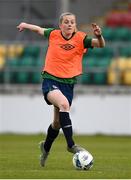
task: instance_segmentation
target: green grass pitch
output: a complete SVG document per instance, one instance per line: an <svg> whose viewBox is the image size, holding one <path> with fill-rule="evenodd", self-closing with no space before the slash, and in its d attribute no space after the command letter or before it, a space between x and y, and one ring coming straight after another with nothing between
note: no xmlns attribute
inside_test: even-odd
<svg viewBox="0 0 131 180"><path fill-rule="evenodd" d="M75 169L72 164L72 155L66 151L66 144L63 135L59 136L53 145L47 162L46 167L42 168L39 164L39 159L40 151L38 147L38 143L43 139L43 135L39 134L40 135L14 135L0 134L0 178L2 179L6 178L7 179L42 179L104 179L131 179L131 136L104 136L100 135L92 136L74 136L76 143L81 145L85 148L91 152L94 157L94 165L92 169L88 171L84 171L76 170Z"/></svg>

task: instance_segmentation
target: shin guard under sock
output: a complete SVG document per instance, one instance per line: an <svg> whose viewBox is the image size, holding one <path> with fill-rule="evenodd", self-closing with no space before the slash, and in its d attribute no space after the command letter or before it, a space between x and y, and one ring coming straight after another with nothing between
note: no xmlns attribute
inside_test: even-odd
<svg viewBox="0 0 131 180"><path fill-rule="evenodd" d="M74 144L73 137L72 139L73 134L72 125L69 115L69 113L67 112L61 112L60 110L59 114L60 124L62 129L67 142L68 147L71 148Z"/></svg>
<svg viewBox="0 0 131 180"><path fill-rule="evenodd" d="M53 142L55 140L59 133L59 130L53 129L51 125L50 125L47 132L47 136L44 144L44 148L46 152L49 152Z"/></svg>

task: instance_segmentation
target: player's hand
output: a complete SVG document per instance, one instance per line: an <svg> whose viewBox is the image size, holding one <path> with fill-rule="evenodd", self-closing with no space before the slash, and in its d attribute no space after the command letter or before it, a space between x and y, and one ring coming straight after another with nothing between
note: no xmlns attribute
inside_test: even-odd
<svg viewBox="0 0 131 180"><path fill-rule="evenodd" d="M96 37L101 36L102 32L101 29L96 23L92 23L93 32Z"/></svg>
<svg viewBox="0 0 131 180"><path fill-rule="evenodd" d="M24 30L26 27L26 23L23 22L21 23L17 26L17 28L20 32Z"/></svg>

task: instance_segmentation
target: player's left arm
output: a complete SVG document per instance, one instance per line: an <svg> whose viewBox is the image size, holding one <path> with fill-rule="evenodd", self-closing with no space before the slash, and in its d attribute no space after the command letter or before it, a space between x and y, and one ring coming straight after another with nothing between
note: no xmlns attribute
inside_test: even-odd
<svg viewBox="0 0 131 180"><path fill-rule="evenodd" d="M95 38L92 38L92 42L91 43L92 47L101 47L99 48L105 47L105 41L102 35L102 33L101 29L96 23L92 23L93 32L95 36Z"/></svg>

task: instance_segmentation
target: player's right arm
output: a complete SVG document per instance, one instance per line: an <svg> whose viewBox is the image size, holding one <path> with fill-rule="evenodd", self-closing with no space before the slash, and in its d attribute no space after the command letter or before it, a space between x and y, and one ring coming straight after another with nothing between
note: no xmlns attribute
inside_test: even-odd
<svg viewBox="0 0 131 180"><path fill-rule="evenodd" d="M28 30L38 33L36 34L44 35L45 30L48 30L46 28L42 28L42 27L36 25L30 24L24 22L20 23L17 27L17 28L20 32L24 30L24 29L28 29Z"/></svg>

